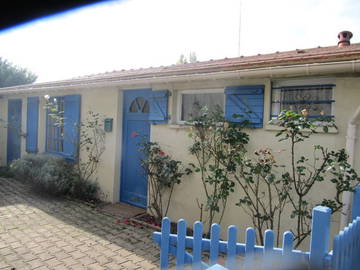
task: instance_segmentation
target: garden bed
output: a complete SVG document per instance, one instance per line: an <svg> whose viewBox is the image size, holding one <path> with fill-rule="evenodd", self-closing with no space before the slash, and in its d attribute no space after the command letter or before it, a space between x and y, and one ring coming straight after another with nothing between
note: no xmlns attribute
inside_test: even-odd
<svg viewBox="0 0 360 270"><path fill-rule="evenodd" d="M155 217L147 213L143 213L134 216L129 219L129 224L134 223L139 225L148 227L158 231L161 231L161 223L157 222ZM171 222L171 229L170 229L172 234L176 234L177 232L177 223L175 222ZM192 236L193 234L193 229L189 227L187 229L187 236Z"/></svg>

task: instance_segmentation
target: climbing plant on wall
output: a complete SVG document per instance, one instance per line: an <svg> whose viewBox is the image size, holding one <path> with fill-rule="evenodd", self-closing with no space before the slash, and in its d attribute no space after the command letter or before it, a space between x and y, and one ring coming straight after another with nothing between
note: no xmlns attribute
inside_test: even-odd
<svg viewBox="0 0 360 270"><path fill-rule="evenodd" d="M242 160L246 151L245 146L249 140L249 136L242 130L247 124L247 122L237 123L230 123L226 121L220 108L213 111L208 111L207 108L203 108L199 116L189 121L191 128L189 135L192 139L192 144L189 149L190 153L195 157L196 162L190 164L193 168L195 172L199 173L205 197L205 202L197 198L197 203L200 210L200 220L208 223L208 232L210 231L210 227L213 222L221 223L228 203L228 199L231 193L234 192L235 184L234 180L231 176L236 169L236 165L238 161Z"/></svg>

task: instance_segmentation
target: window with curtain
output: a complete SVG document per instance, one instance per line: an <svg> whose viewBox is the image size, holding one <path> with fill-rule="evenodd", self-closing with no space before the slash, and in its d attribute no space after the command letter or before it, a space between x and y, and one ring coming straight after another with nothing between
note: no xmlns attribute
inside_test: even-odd
<svg viewBox="0 0 360 270"><path fill-rule="evenodd" d="M224 111L224 94L221 90L217 91L212 91L200 90L198 91L184 91L180 93L180 101L181 106L180 111L180 121L188 121L195 118L199 116L202 108L206 107L210 111L214 111L218 105Z"/></svg>

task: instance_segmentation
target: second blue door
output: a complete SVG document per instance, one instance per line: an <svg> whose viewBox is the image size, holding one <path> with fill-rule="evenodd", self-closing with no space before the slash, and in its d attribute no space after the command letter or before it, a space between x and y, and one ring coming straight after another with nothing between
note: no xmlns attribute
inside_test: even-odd
<svg viewBox="0 0 360 270"><path fill-rule="evenodd" d="M7 161L8 165L12 161L16 159L20 158L21 152L21 125L22 103L22 99L8 99L8 112L7 135Z"/></svg>
<svg viewBox="0 0 360 270"><path fill-rule="evenodd" d="M143 158L143 154L139 150L139 143L145 141L149 141L150 133L150 124L149 119L151 90L124 91L123 127L122 158L122 162L120 194L120 201L143 208L146 208L147 202L147 177L141 165L141 159Z"/></svg>

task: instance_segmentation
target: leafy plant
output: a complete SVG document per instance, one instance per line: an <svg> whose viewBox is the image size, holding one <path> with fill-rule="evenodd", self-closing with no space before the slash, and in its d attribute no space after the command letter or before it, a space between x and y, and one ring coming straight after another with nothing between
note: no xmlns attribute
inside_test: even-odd
<svg viewBox="0 0 360 270"><path fill-rule="evenodd" d="M96 174L99 164L101 157L105 150L105 132L103 126L103 117L99 113L95 113L89 110L86 119L80 123L79 155L77 158L76 169L80 180L86 181L92 178Z"/></svg>
<svg viewBox="0 0 360 270"><path fill-rule="evenodd" d="M248 124L245 120L241 123L230 123L226 121L220 108L214 110L209 112L207 108L203 108L199 116L188 123L192 126L192 130L189 134L193 141L189 149L190 153L196 158L196 164L190 164L196 172L200 174L204 192L206 199L205 203L201 203L197 200L200 211L200 220L208 222L208 232L210 231L210 227L217 217L218 224L222 221L230 194L234 192L235 184L234 180L231 176L236 168L236 163L243 159L245 151L245 146L249 140L249 136L243 132L243 128ZM203 211L208 212L208 217L204 220Z"/></svg>
<svg viewBox="0 0 360 270"><path fill-rule="evenodd" d="M280 226L285 207L288 202L287 198L290 187L289 185L281 181L275 171L279 167L276 162L275 158L270 148L265 148L255 151L255 158L247 158L238 162L237 163L237 171L234 171L233 176L240 188L241 194L239 201L236 205L240 206L251 218L253 225L258 232L257 235L261 244L264 244L263 233L265 229L270 229L280 231ZM279 238L280 234L277 234L277 244L279 244Z"/></svg>
<svg viewBox="0 0 360 270"><path fill-rule="evenodd" d="M14 177L13 173L11 171L9 166L1 166L0 169L0 177L7 178L9 178Z"/></svg>
<svg viewBox="0 0 360 270"><path fill-rule="evenodd" d="M282 128L276 135L280 141L288 141L290 145L290 168L281 175L281 181L283 185L288 187L288 191L286 195L292 207L291 219L296 219L296 228L293 232L295 236L296 246L299 246L304 239L311 233L311 229L310 222L312 217L311 212L312 206L320 204L331 208L333 213L342 209L343 205L340 198L344 191L354 192L354 186L359 184L360 180L357 174L347 161L347 155L344 149L336 151L330 150L319 145L313 146L313 159L298 154L297 145L310 138L312 134L316 133L316 124L322 121L324 132L328 132L329 127L337 128L332 119L320 119L312 120L308 118L306 110L302 110L302 115L291 111L282 111L278 118L277 125ZM310 200L310 193L318 182L327 185L331 184L335 185L335 195L320 199L320 201Z"/></svg>
<svg viewBox="0 0 360 270"><path fill-rule="evenodd" d="M200 219L203 220L203 210L208 212L207 222L211 225L217 217L219 223L221 222L227 203L229 195L238 187L240 197L237 205L241 207L251 218L253 225L258 230L258 241L263 244L263 230L268 229L277 230L277 245L280 240L280 225L284 222L288 223L293 218L296 222L292 231L295 237L295 246L297 247L311 234L311 208L316 205L324 205L330 207L334 213L341 210L343 206L340 198L343 191L353 192L360 179L356 173L347 162L347 156L344 150L333 151L321 146L314 146L313 156L309 157L299 154L297 145L305 142L316 132L317 128L322 127L324 132L328 132L330 128L336 128L333 119L324 118L310 120L305 109L301 115L291 111L282 111L275 123L282 128L276 135L282 141L289 143L290 153L289 159L290 165L286 166L278 163L272 150L268 147L255 151L254 156L247 154L246 146L249 141L249 136L243 130L247 123L229 123L222 117L222 111L208 112L205 108L199 117L190 122L193 131L188 135L194 140L189 152L195 156L197 163L192 165L195 171L199 173L202 181L206 200L205 205L198 202L200 210ZM334 195L328 194L318 200L311 198L311 192L323 185L334 185ZM288 217L284 214L290 211Z"/></svg>
<svg viewBox="0 0 360 270"><path fill-rule="evenodd" d="M148 183L150 194L149 210L155 216L159 225L162 218L167 215L169 208L175 184L181 184L181 178L186 174L187 176L192 171L188 168L183 169L181 161L178 161L173 159L163 151L157 142L141 142L139 150L144 153L144 158L140 161L145 173L148 177ZM164 200L164 196L165 189L169 191L168 197Z"/></svg>
<svg viewBox="0 0 360 270"><path fill-rule="evenodd" d="M11 163L10 168L16 179L23 181L29 182L35 190L44 193L57 196L68 196L85 200L90 201L96 200L98 190L98 186L96 183L89 181L80 185L74 173L73 167L74 165L63 158L57 156L46 154L28 154L22 158L14 161Z"/></svg>
<svg viewBox="0 0 360 270"><path fill-rule="evenodd" d="M64 134L64 139L69 141L76 146L77 150L75 155L74 172L78 186L77 190L81 190L80 185L86 186L86 182L95 177L101 158L101 157L105 150L105 132L103 128L103 121L104 117L99 114L92 111L88 111L85 120L80 122L78 125L74 126L75 132L79 134L79 141L73 141ZM52 119L55 126L62 127L64 126L64 112L60 110L60 107L54 99L47 95L45 96L46 102L45 108L48 110L48 114Z"/></svg>

